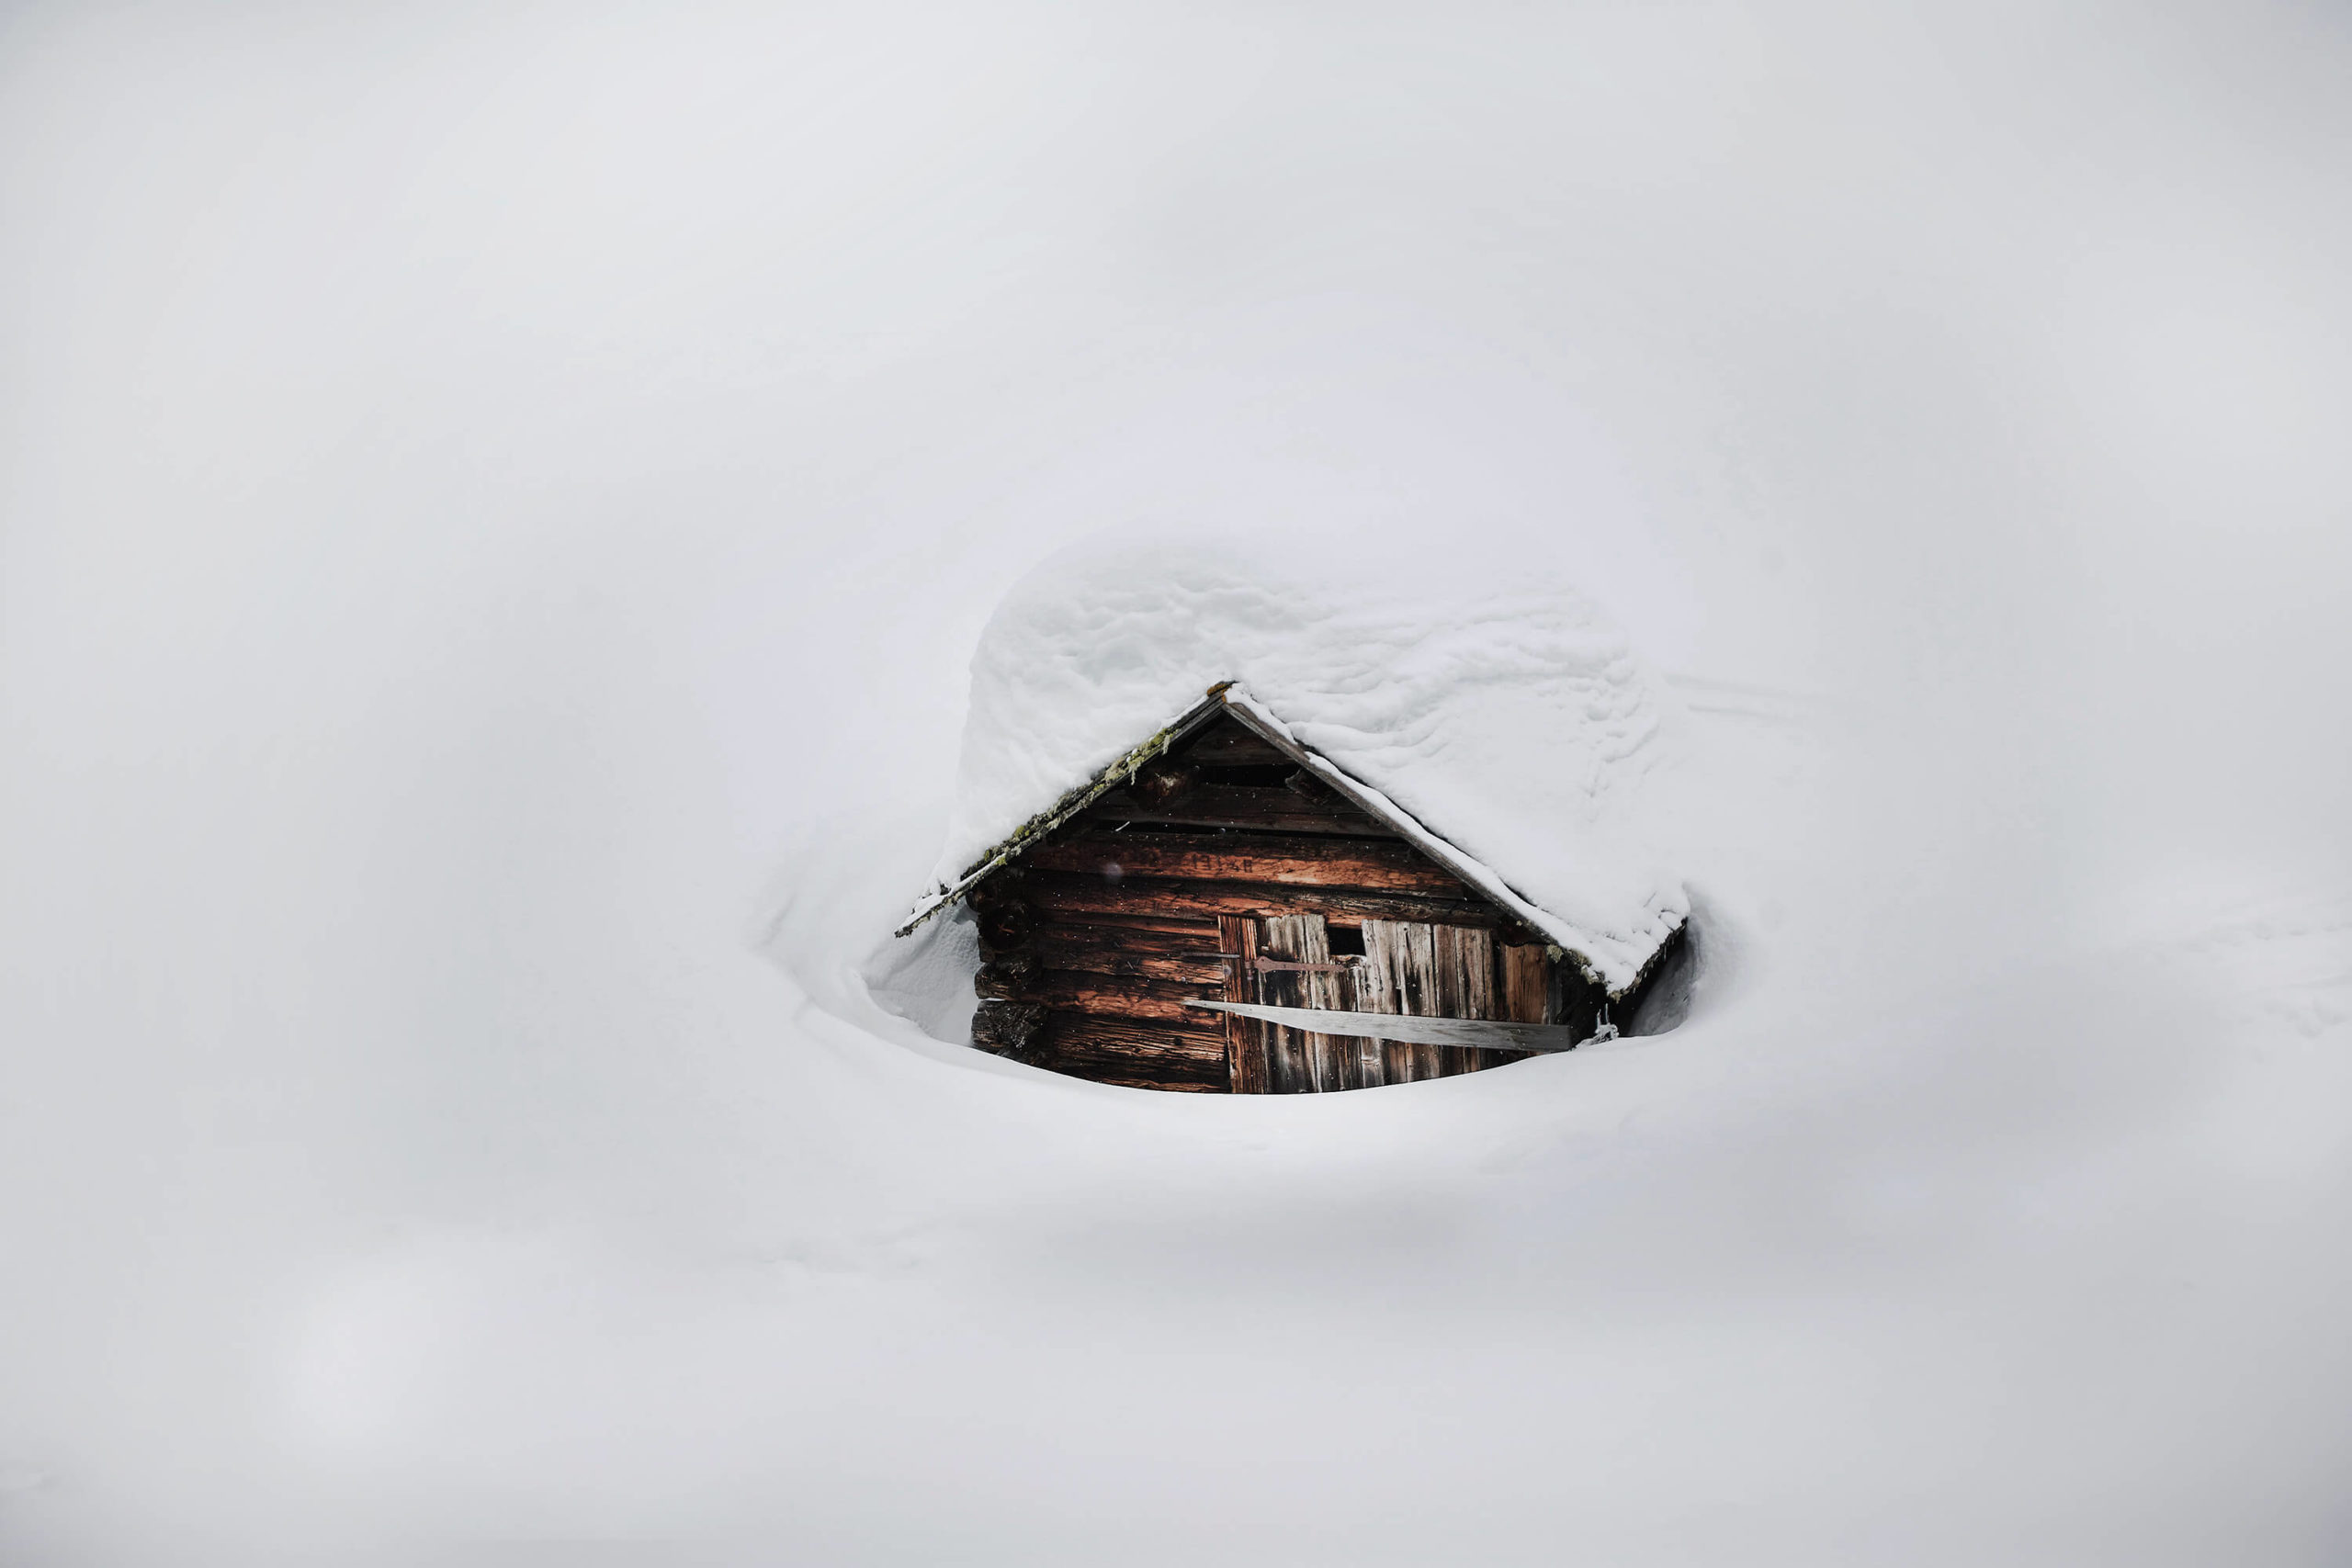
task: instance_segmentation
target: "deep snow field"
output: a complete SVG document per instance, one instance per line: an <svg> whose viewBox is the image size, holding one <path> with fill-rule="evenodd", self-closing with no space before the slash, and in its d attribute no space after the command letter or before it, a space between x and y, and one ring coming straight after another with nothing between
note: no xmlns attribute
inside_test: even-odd
<svg viewBox="0 0 2352 1568"><path fill-rule="evenodd" d="M1020 1563L2342 1563L2352 1538L2352 28L2339 7L2185 6L40 6L0 17L0 1564L19 1565ZM1122 642L1203 559L1261 585L1321 557L1386 611L1359 644L1362 716L1435 734L1496 669L1585 626L1555 585L1589 594L1639 660L1642 830L1689 888L1702 966L1681 1028L1463 1079L1297 1100L1146 1095L1049 1077L958 1045L956 928L887 937L1027 756L991 717L1082 728L1184 630ZM1304 682L1276 588L1242 657ZM1552 755L1635 711L1597 699Z"/></svg>

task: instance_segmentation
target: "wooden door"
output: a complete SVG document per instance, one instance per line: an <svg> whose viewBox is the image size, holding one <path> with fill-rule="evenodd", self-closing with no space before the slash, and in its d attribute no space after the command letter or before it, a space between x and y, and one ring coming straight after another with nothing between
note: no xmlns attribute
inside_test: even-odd
<svg viewBox="0 0 2352 1568"><path fill-rule="evenodd" d="M1228 955L1229 975L1226 1000L1351 1011L1355 1007L1351 966L1333 959L1324 916L1306 914L1277 917L1220 919L1221 949ZM1380 1043L1357 1037L1317 1034L1228 1014L1227 1021L1230 1088L1236 1093L1320 1092L1383 1084Z"/></svg>

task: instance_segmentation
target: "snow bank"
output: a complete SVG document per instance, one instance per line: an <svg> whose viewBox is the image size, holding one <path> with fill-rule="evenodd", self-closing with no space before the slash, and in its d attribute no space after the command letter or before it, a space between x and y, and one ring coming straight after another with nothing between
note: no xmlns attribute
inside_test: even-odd
<svg viewBox="0 0 2352 1568"><path fill-rule="evenodd" d="M1554 940L1580 953L1612 989L1626 986L1690 910L1645 781L1663 759L1663 701L1623 630L1551 569L1493 561L1350 560L1343 540L1273 542L1102 542L1054 557L1014 588L988 625L975 656L956 809L934 883L951 884L1022 823L1191 706L1214 682L1236 680L1298 739L1488 868L1537 911Z"/></svg>

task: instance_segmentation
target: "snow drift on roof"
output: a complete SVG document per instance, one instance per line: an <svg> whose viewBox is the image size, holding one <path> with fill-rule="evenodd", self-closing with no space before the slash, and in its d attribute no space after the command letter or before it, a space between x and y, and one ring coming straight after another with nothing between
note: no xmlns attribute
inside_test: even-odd
<svg viewBox="0 0 2352 1568"><path fill-rule="evenodd" d="M1689 911L1685 890L1659 849L1644 781L1660 761L1660 700L1623 631L1570 585L1519 565L1506 580L1490 565L1334 560L1332 551L1210 543L1094 545L1052 558L1012 591L986 627L972 664L972 691L949 839L933 880L949 885L1023 822L1198 702L1210 683L1237 679L1304 744L1385 795L1535 905L1554 938L1581 955L1612 990L1625 987Z"/></svg>

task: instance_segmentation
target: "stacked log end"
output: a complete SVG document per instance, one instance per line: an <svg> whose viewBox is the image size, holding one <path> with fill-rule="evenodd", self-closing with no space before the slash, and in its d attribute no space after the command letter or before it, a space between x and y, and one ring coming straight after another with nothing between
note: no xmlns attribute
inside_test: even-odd
<svg viewBox="0 0 2352 1568"><path fill-rule="evenodd" d="M1035 917L1020 895L1021 872L1005 871L974 890L971 900L978 926L982 964L973 984L981 1002L972 1020L972 1043L982 1050L1033 1065L1042 1065L1042 1043L1051 1010L1046 1002L1026 998L1038 968L1029 948L1035 928Z"/></svg>

